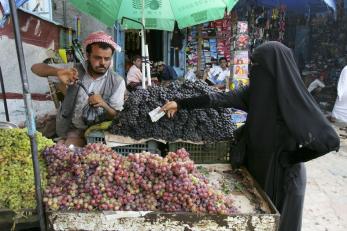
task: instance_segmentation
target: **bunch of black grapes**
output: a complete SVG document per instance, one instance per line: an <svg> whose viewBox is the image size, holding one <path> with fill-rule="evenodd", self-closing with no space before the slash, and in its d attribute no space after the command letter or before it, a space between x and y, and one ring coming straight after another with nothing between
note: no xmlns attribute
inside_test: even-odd
<svg viewBox="0 0 347 231"><path fill-rule="evenodd" d="M216 109L212 108L203 109L187 110L182 109L171 119L164 117L158 121L153 123L148 114L152 110L158 107L162 107L166 101L181 99L210 94L218 91L206 84L205 82L199 80L194 82L188 81L181 82L177 81L170 83L167 87L159 86L153 86L146 89L140 89L130 93L124 105L124 109L113 123L110 129L110 133L120 135L129 136L135 139L149 138L160 139L171 141L183 140L199 142L211 142L228 140L232 140L235 127L231 120L232 109L220 108Z"/></svg>

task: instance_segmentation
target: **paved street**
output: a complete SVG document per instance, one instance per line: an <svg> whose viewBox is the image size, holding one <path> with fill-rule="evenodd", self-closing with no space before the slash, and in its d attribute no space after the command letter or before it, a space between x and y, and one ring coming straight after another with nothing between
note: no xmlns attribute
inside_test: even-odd
<svg viewBox="0 0 347 231"><path fill-rule="evenodd" d="M322 157L309 162L306 164L307 172L307 181L306 196L305 200L303 226L302 231L347 231L347 138L347 133L339 128L346 126L340 123L335 124L340 135L341 141L341 148L339 152L330 153Z"/></svg>

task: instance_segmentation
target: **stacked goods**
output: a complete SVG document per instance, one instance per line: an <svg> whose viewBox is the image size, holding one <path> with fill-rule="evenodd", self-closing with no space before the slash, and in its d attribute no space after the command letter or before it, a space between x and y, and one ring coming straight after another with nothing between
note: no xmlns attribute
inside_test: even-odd
<svg viewBox="0 0 347 231"><path fill-rule="evenodd" d="M236 212L231 196L215 190L208 183L207 179L199 172L194 164L189 158L189 154L183 149L170 153L164 158L158 155L149 153L131 154L124 156L118 154L102 144L89 144L85 148L70 150L66 146L58 145L47 149L44 154L48 167L48 185L45 191L44 201L49 210L73 210L92 211L96 210L145 211L186 212L221 214L232 214Z"/></svg>
<svg viewBox="0 0 347 231"><path fill-rule="evenodd" d="M34 175L33 168L30 141L25 129L0 129L0 208L5 208L13 210L16 212L20 211L21 209L36 208L35 193ZM40 152L48 146L54 145L52 141L42 136L41 133L37 133L36 138L38 146L38 151ZM40 167L42 180L42 184L45 185L45 173L44 162L40 158Z"/></svg>
<svg viewBox="0 0 347 231"><path fill-rule="evenodd" d="M167 100L171 100L180 99L209 94L217 92L214 88L209 87L205 82L199 80L194 82L186 81L182 83L178 81L172 82L166 87L158 86L154 86L147 89L142 89L131 92L124 106L124 110L120 113L118 120L113 123L111 127L110 132L117 135L129 136L135 139L149 138L162 139L168 141L175 141L179 139L198 142L199 141L210 142L227 140L232 139L233 135L234 125L231 121L232 110L222 108L214 109L210 108L206 109L192 110L181 110L171 119L164 117L157 122L153 123L149 117L148 113L154 109L163 106Z"/></svg>

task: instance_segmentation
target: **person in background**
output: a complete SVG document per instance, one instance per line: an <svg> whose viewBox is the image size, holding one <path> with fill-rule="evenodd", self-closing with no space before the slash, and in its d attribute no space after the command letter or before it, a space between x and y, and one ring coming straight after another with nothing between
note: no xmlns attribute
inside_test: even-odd
<svg viewBox="0 0 347 231"><path fill-rule="evenodd" d="M312 94L313 95L317 95L322 89L323 88L325 87L324 80L324 75L320 75L319 78L318 78L311 82L309 86L308 87L308 92Z"/></svg>
<svg viewBox="0 0 347 231"><path fill-rule="evenodd" d="M133 65L130 68L127 74L127 88L129 91L133 91L134 90L142 85L142 74L141 70L142 66L142 59L140 55L135 55L132 60Z"/></svg>
<svg viewBox="0 0 347 231"><path fill-rule="evenodd" d="M208 74L210 71L212 67L212 63L205 63L205 67L203 76L203 80L211 86L215 84L209 80L208 79Z"/></svg>
<svg viewBox="0 0 347 231"><path fill-rule="evenodd" d="M84 132L87 127L82 118L82 110L88 104L95 107L101 107L108 119L112 119L123 109L124 99L124 95L126 88L124 79L116 73L110 68L114 52L119 46L113 41L111 36L101 31L89 34L83 42L87 57L86 63L87 69L86 71L81 64L77 64L72 68L58 68L43 63L35 64L31 67L32 72L42 77L53 76L57 76L59 80L67 86L66 94L57 114L56 121L56 133L62 139L58 142L68 145L72 144L76 146L84 146L85 142L84 137ZM75 82L81 82L89 92L94 92L94 95L88 96L84 90Z"/></svg>
<svg viewBox="0 0 347 231"><path fill-rule="evenodd" d="M197 78L196 75L197 68L195 67L189 67L187 72L184 77L185 80L192 81L192 82L196 81Z"/></svg>
<svg viewBox="0 0 347 231"><path fill-rule="evenodd" d="M338 151L340 143L339 137L316 104L303 83L292 53L290 49L281 43L277 42L266 42L255 49L252 55L250 69L250 85L237 91L232 91L225 93L218 93L168 102L162 108L169 118L173 117L178 110L183 109L189 110L209 107L218 108L233 108L242 110L248 113L241 138L243 147L238 150L245 150L239 154L243 162L237 163L245 165L256 180L272 201L280 213L280 224L279 231L301 231L303 205L306 183L306 171L303 163L323 155L331 151Z"/></svg>
<svg viewBox="0 0 347 231"><path fill-rule="evenodd" d="M159 75L158 77L160 82L167 81L172 81L177 79L177 74L175 70L171 66L167 65L162 61L159 61L157 64L157 68Z"/></svg>
<svg viewBox="0 0 347 231"><path fill-rule="evenodd" d="M220 89L226 89L226 85L230 76L230 70L227 66L227 62L226 58L222 57L219 60L219 65L220 66L216 65L211 68L206 68L204 72L204 78L206 82L210 85L212 85Z"/></svg>
<svg viewBox="0 0 347 231"><path fill-rule="evenodd" d="M337 96L330 120L335 123L336 119L338 119L342 121L347 123L347 64L342 70L338 81L337 92Z"/></svg>

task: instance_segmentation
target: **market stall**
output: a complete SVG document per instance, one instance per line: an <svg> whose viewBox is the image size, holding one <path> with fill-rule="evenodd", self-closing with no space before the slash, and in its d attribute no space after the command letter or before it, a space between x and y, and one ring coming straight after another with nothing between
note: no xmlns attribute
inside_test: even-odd
<svg viewBox="0 0 347 231"><path fill-rule="evenodd" d="M231 133L221 133L217 136L215 130L234 126L231 122L230 110L212 111L198 110L190 115L189 119L209 121L208 112L213 114L216 124L209 124L211 133L201 130L191 130L183 121L188 115L183 111L171 125L164 117L155 123L152 122L149 116L138 112L148 113L152 108L174 94L179 95L195 94L199 91L215 91L198 80L196 83L173 83L170 88L153 87L141 92L148 98L138 92L131 93L125 106L124 115L114 121L109 132L91 132L88 136L90 144L83 148L69 147L62 145L51 146L52 141L45 139L43 143L39 143L40 158L43 183L43 199L48 230L94 230L98 229L109 230L186 230L187 228L199 230L223 230L227 228L234 230L250 230L254 229L267 230L277 230L280 215L245 168L233 169L229 164ZM11 142L5 142L13 149L0 149L1 154L6 150L12 153L22 154L20 142L24 142L25 131L21 131L20 135L11 136ZM137 121L147 127L154 125L161 131L137 127L134 134L139 133L143 139L135 139L112 133L123 131L131 132L131 126L138 126ZM24 204L30 200L21 199L21 209L35 206L33 184L29 181L21 187L31 186L31 195L30 206ZM37 216L29 216L31 220L19 221L17 228L37 224ZM168 131L176 125L181 124L181 139ZM24 190L9 186L7 190L15 190L20 197L25 197ZM162 152L158 142L168 144L168 150ZM26 158L30 157L28 150L28 139L26 139ZM10 216L6 214L8 227L11 223ZM157 132L158 138L148 139L155 134L150 132ZM14 172L18 179L22 176L18 172ZM14 193L4 192L9 197ZM225 131L233 131L233 127L230 127ZM105 142L108 146L96 142ZM199 163L206 164L195 164L192 159ZM159 94L156 98L151 94ZM132 118L128 113L134 113ZM175 126L176 132L180 126ZM42 152L45 146L50 146ZM181 148L186 147L187 151ZM229 141L224 140L229 137Z"/></svg>
<svg viewBox="0 0 347 231"><path fill-rule="evenodd" d="M197 110L189 115L183 110L178 113L175 121L171 121L164 117L153 123L147 113L173 95L183 97L200 93L216 91L200 81L193 83L188 81L181 83L176 82L166 87L156 86L143 90L130 93L119 118L114 121L108 131L88 133L87 140L91 143L83 149L69 150L65 147L56 146L45 151L50 177L44 200L48 208L47 213L48 224L51 230L92 230L99 226L104 230L112 230L116 227L120 230L177 230L183 229L209 230L238 229L250 230L255 229L276 230L278 226L279 214L263 192L245 169L232 169L230 165L230 143L232 139L233 124L231 122L230 110ZM214 210L214 205L222 209L229 197L233 201L228 210ZM204 196L207 191L210 199L219 194L221 200L211 202ZM208 123L210 131L204 130L204 122ZM166 144L167 150L161 149L159 143ZM190 195L193 201L188 200L184 195ZM201 124L197 128L192 121ZM101 142L108 146L103 146L94 142ZM203 165L197 165L190 161L192 160ZM208 116L210 112L213 117L213 121ZM76 199L71 198L72 194ZM183 147L187 150L179 149Z"/></svg>
<svg viewBox="0 0 347 231"><path fill-rule="evenodd" d="M248 230L277 230L279 219L279 214L268 199L266 195L262 192L245 169L232 170L229 165L213 164L215 165L201 165L197 167L198 169L206 174L213 187L226 191L235 198L233 202L238 209L237 213L230 215L220 215L189 212L171 212L149 211L114 211L92 212L53 211L47 212L48 220L48 225L51 230L93 230L97 229L108 230L182 230L192 229L197 230Z"/></svg>
<svg viewBox="0 0 347 231"><path fill-rule="evenodd" d="M7 142L13 149L9 150L3 144L1 147L2 161L19 161L21 165L31 163L34 168L35 184L28 180L20 184L24 189L19 189L10 185L5 189L14 190L19 194L21 205L16 204L12 199L14 194L3 190L5 202L12 201L14 205L5 204L4 207L21 211L38 208L37 217L31 216L24 226L39 220L41 231L46 229L44 211L47 218L49 230L85 230L102 227L106 230L112 230L116 227L130 230L153 229L153 224L166 230L190 227L215 230L229 228L236 229L253 229L276 230L279 222L279 214L245 169L231 169L229 165L217 165L197 166L189 159L189 154L180 147L189 144L206 152L206 148L211 152L210 157L221 152L223 158L218 159L225 163L229 162L228 138L232 139L233 126L229 109L197 111L192 114L182 113L181 121L173 121L171 130L164 124L169 124L165 118L156 124L157 128L163 127L162 133L159 137L171 142L170 151L165 157L149 153L135 154L135 150L118 153L106 146L93 143L82 149L57 145L46 149L41 157L41 151L47 146L52 145L52 141L46 139L43 145L35 142L35 127L30 109L30 95L25 82L25 72L23 72L24 91L28 108L28 131L31 143L21 135L13 135L11 142ZM182 89L181 97L198 93L195 91L200 88L200 94L212 91L207 85L189 83L184 87L173 84L171 93L159 88L149 88L158 96L143 98L142 94L133 99L149 100L144 104L142 100L137 103L138 108L131 106L137 110L142 106L146 107L144 119L148 119L148 110L163 104L168 97L178 96L177 90ZM26 180L18 171L25 171L22 165L16 171L8 170L17 177L16 183ZM138 123L134 133L146 132L156 132L152 129L147 130ZM125 126L137 122L129 117L124 117L125 121L120 125ZM174 136L178 126L179 122L182 130L181 136ZM223 148L215 148L214 142L223 142ZM19 154L24 156L4 156L7 152ZM23 58L19 47L20 62L24 71ZM114 122L111 132L117 131L118 123ZM201 151L195 153L191 148L192 157L200 155ZM149 150L150 144L146 141L146 146L141 151ZM141 181L140 177L144 171L147 178ZM25 152L20 142L26 141ZM207 124L197 131L197 125ZM203 162L206 156L202 155L199 159ZM3 178L4 184L12 182ZM206 162L220 163L213 159ZM144 133L139 138L148 138ZM209 134L205 128L212 130ZM29 146L33 152L31 157ZM189 133L183 133L186 128ZM120 140L114 140L118 145ZM154 148L153 153L159 153ZM23 157L26 160L17 160ZM29 161L32 156L33 162ZM43 210L42 201L45 205ZM210 146L205 145L206 141Z"/></svg>

